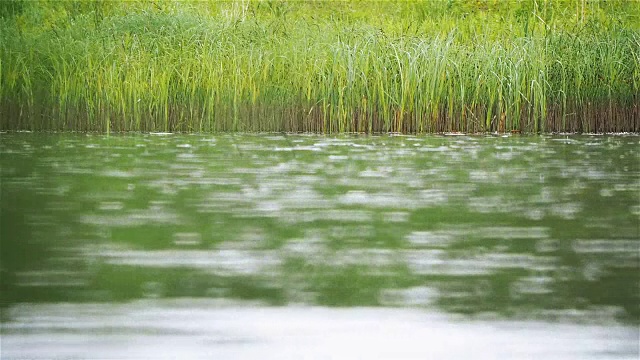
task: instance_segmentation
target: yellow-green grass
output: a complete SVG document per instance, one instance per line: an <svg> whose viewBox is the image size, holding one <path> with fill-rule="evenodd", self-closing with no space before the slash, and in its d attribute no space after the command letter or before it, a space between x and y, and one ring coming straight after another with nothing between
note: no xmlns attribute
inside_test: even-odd
<svg viewBox="0 0 640 360"><path fill-rule="evenodd" d="M4 5L0 22L0 130L111 131L210 131L367 132L427 133L432 132L640 132L640 50L639 10L627 1L433 1L423 2L367 2L363 1L305 2L248 1L215 2L142 1L138 2L11 2Z"/></svg>

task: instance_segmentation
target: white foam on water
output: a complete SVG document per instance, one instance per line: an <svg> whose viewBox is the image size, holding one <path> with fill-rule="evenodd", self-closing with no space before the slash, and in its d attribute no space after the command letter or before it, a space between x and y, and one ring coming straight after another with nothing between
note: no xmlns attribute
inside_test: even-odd
<svg viewBox="0 0 640 360"><path fill-rule="evenodd" d="M107 177L124 178L130 178L135 176L133 173L125 171L117 170L107 170L102 172L102 175Z"/></svg>
<svg viewBox="0 0 640 360"><path fill-rule="evenodd" d="M99 210L110 211L118 211L123 209L124 208L124 204L122 202L118 201L112 201L108 202L104 201L106 202L102 202L98 205Z"/></svg>
<svg viewBox="0 0 640 360"><path fill-rule="evenodd" d="M417 207L417 203L412 200L395 193L370 193L359 190L352 191L348 191L345 195L340 196L338 199L339 204L351 206L358 205L368 207L388 208L397 209L413 209Z"/></svg>
<svg viewBox="0 0 640 360"><path fill-rule="evenodd" d="M509 240L518 239L544 239L549 237L549 229L545 227L524 227L496 226L494 227L480 227L473 230L474 236L484 238L505 239Z"/></svg>
<svg viewBox="0 0 640 360"><path fill-rule="evenodd" d="M425 286L418 286L402 289L386 289L381 292L380 299L381 303L386 306L398 306L421 307L425 307L433 304L437 301L438 291L433 288Z"/></svg>
<svg viewBox="0 0 640 360"><path fill-rule="evenodd" d="M22 305L11 309L10 315L13 320L4 324L2 342L2 359L49 359L53 358L116 359L392 359L563 359L638 359L638 328L618 325L586 325L532 321L468 320L415 309L379 308L265 307L186 299L177 301L163 300L148 300L119 305L75 304L41 305Z"/></svg>
<svg viewBox="0 0 640 360"><path fill-rule="evenodd" d="M80 217L79 221L85 224L103 226L117 226L121 227L136 226L147 224L180 224L179 216L175 213L164 209L163 206L152 206L144 210L134 210L123 213L114 207L115 202L111 202L111 208L100 205L100 210L111 210L108 215L100 215L94 214L84 215Z"/></svg>
<svg viewBox="0 0 640 360"><path fill-rule="evenodd" d="M422 231L415 231L406 236L406 240L414 247L445 247L449 245L453 240L453 236L450 234L442 232Z"/></svg>
<svg viewBox="0 0 640 360"><path fill-rule="evenodd" d="M273 251L262 250L258 251L230 249L210 250L179 250L175 249L147 251L135 250L111 250L107 248L90 250L85 253L89 256L99 257L109 264L158 267L186 267L207 270L220 274L235 275L248 275L264 273L275 268L281 264L281 258Z"/></svg>
<svg viewBox="0 0 640 360"><path fill-rule="evenodd" d="M633 239L577 239L572 242L572 247L575 252L581 254L597 254L616 253L627 254L633 257L639 255L639 251L640 241Z"/></svg>
<svg viewBox="0 0 640 360"><path fill-rule="evenodd" d="M394 211L392 212L388 212L383 215L383 218L385 222L398 223L404 222L408 222L409 221L410 213L405 211Z"/></svg>
<svg viewBox="0 0 640 360"><path fill-rule="evenodd" d="M346 209L326 209L314 210L298 211L284 211L278 214L279 219L289 224L302 223L310 223L316 221L356 222L361 223L365 223L370 222L373 216L372 212L362 210Z"/></svg>
<svg viewBox="0 0 640 360"><path fill-rule="evenodd" d="M201 245L202 241L200 233L190 232L186 232L182 233L173 233L173 241L174 245L181 246L196 246Z"/></svg>

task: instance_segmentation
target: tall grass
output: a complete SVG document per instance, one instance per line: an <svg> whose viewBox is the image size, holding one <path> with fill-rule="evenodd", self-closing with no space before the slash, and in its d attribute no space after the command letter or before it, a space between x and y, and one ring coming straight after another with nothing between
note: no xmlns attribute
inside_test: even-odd
<svg viewBox="0 0 640 360"><path fill-rule="evenodd" d="M153 1L132 3L98 2L22 3L21 8L0 19L0 129L103 131L193 131L390 132L555 132L559 131L598 132L640 131L640 53L639 10L623 1L595 2L580 0L557 2L538 0L505 3L489 0L472 3L466 1L394 2L276 2L272 1L200 2Z"/></svg>

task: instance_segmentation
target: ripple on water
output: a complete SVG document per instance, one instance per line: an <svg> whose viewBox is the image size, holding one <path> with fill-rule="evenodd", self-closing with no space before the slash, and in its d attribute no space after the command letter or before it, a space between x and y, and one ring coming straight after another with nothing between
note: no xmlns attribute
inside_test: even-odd
<svg viewBox="0 0 640 360"><path fill-rule="evenodd" d="M414 231L406 237L407 241L414 247L446 247L451 244L454 239L454 235L449 232L439 231L441 232L427 231Z"/></svg>
<svg viewBox="0 0 640 360"><path fill-rule="evenodd" d="M237 135L95 136L86 139L57 134L50 149L32 139L9 134L0 141L1 161L3 222L8 210L11 238L2 237L2 249L24 263L16 276L23 284L61 286L43 294L62 294L61 298L103 299L101 295L142 289L145 297L186 296L192 292L171 288L171 280L188 273L184 282L230 277L249 287L273 289L277 294L248 294L269 302L275 296L302 303L375 304L379 290L381 303L393 306L452 306L457 312L474 313L490 309L507 314L529 312L562 318L562 309L609 307L621 310L625 321L636 315L637 292L627 290L637 287L639 194L637 140L599 137L602 146L586 146L582 136L569 146L545 137L341 137ZM240 296L229 287L210 287L197 294L223 297ZM71 262L74 247L87 244L114 245L111 249L97 246ZM63 278L78 279L78 286L63 287ZM88 269L82 277L74 278L67 270ZM30 291L15 291L25 301L32 300ZM130 278L120 276L122 268L132 272ZM167 277L155 276L154 266Z"/></svg>
<svg viewBox="0 0 640 360"><path fill-rule="evenodd" d="M205 270L220 275L258 275L273 272L281 263L281 257L273 250L263 250L259 251L230 249L212 250L180 250L176 249L143 251L139 250L109 250L101 249L97 251L88 249L87 255L101 258L105 263L117 265L128 265L148 267L171 268L181 267Z"/></svg>

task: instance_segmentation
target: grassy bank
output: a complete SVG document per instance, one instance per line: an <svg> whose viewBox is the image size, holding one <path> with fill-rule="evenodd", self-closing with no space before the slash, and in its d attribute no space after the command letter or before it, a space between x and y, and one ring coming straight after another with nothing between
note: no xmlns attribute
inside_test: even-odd
<svg viewBox="0 0 640 360"><path fill-rule="evenodd" d="M431 132L455 131L472 132L516 130L529 133L563 131L596 132L640 131L640 7L632 1L493 1L433 1L423 2L369 2L365 1L303 2L256 1L214 2L143 1L135 2L3 2L0 6L0 129L9 130L152 131L194 131Z"/></svg>

